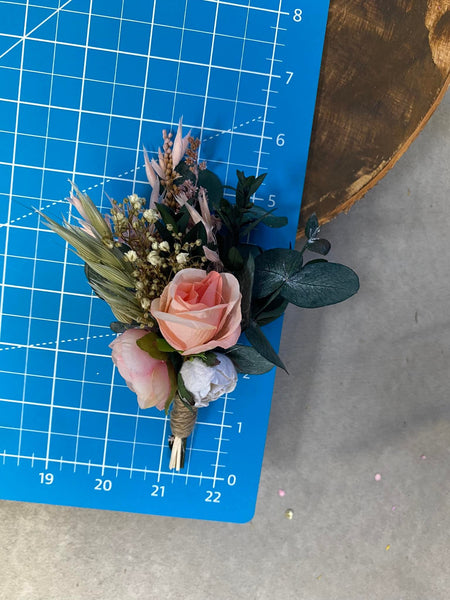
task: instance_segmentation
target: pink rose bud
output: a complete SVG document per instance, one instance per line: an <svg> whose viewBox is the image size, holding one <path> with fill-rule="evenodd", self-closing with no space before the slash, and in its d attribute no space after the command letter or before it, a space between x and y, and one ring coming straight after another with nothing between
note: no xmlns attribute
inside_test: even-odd
<svg viewBox="0 0 450 600"><path fill-rule="evenodd" d="M226 349L234 345L237 341L241 332L241 295L238 281L232 274L213 271L209 273L200 269L189 268L179 271L164 290L160 298L153 300L151 306L151 313L157 321L163 336L170 345L185 355L198 354L218 347Z"/></svg>
<svg viewBox="0 0 450 600"><path fill-rule="evenodd" d="M138 402L141 409L156 407L162 411L171 391L171 384L166 362L152 358L149 354L137 346L137 340L149 333L141 329L128 329L111 343L112 353L112 359L131 391L136 393Z"/></svg>

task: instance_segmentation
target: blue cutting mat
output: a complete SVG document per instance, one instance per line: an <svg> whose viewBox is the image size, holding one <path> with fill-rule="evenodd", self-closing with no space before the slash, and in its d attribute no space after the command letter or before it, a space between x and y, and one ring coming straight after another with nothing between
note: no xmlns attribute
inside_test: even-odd
<svg viewBox="0 0 450 600"><path fill-rule="evenodd" d="M286 246L294 240L304 177L329 0L42 0L34 2L0 1L0 365L0 498L245 523L253 516L267 430L274 374L241 378L235 393L200 411L194 434L189 438L186 468L178 474L168 470L169 421L155 409L139 412L134 397L113 367L108 346L114 337L108 326L113 317L107 306L91 294L78 259L32 210L36 207L53 218L69 217L68 180L74 180L101 208L109 206L108 195L120 199L134 191L147 197L142 147L155 151L160 141L162 128L175 128L179 118L203 140L202 156L226 184L234 185L237 167L249 174L270 173L257 198L262 205L289 216L289 228L267 234L264 244ZM280 324L271 327L273 344L279 342Z"/></svg>

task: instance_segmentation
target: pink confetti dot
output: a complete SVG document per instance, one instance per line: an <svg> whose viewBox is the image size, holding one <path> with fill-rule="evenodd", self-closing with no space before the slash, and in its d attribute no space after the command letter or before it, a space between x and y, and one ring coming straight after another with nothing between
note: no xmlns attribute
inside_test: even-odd
<svg viewBox="0 0 450 600"><path fill-rule="evenodd" d="M279 497L283 497L287 494L286 493L283 489L279 489L278 492Z"/></svg>
<svg viewBox="0 0 450 600"><path fill-rule="evenodd" d="M422 455L419 457L423 460L425 460L427 458L426 455Z"/></svg>
<svg viewBox="0 0 450 600"><path fill-rule="evenodd" d="M396 506L392 506L392 511L394 512L395 511L397 507Z"/></svg>
<svg viewBox="0 0 450 600"><path fill-rule="evenodd" d="M381 479L382 478L380 473L376 473L378 474L375 474L375 479L376 481L380 481Z"/></svg>

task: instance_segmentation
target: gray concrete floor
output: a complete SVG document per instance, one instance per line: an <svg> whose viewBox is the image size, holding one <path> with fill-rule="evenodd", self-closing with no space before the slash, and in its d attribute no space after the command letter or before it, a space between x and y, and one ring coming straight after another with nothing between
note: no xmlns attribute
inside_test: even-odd
<svg viewBox="0 0 450 600"><path fill-rule="evenodd" d="M323 232L333 243L331 258L356 268L361 278L361 293L342 305L314 311L290 310L287 314L281 353L292 375L278 373L256 514L251 524L235 525L6 502L0 502L0 600L160 600L248 600L448 600L450 593L449 511L450 451L449 366L450 230L450 98L448 94L422 134L387 177L352 210L324 228ZM283 517L287 507L295 511L292 521ZM279 487L287 491L284 499L278 496Z"/></svg>

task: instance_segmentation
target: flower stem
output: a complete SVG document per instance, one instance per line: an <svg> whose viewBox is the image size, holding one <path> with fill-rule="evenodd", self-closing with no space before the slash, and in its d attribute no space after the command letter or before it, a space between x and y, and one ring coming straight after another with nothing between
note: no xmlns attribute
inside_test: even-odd
<svg viewBox="0 0 450 600"><path fill-rule="evenodd" d="M198 409L194 407L188 408L177 394L174 398L170 421L173 437L171 443L171 458L169 468L179 470L184 467L184 463L186 448L186 440L192 432L194 428L197 416Z"/></svg>

